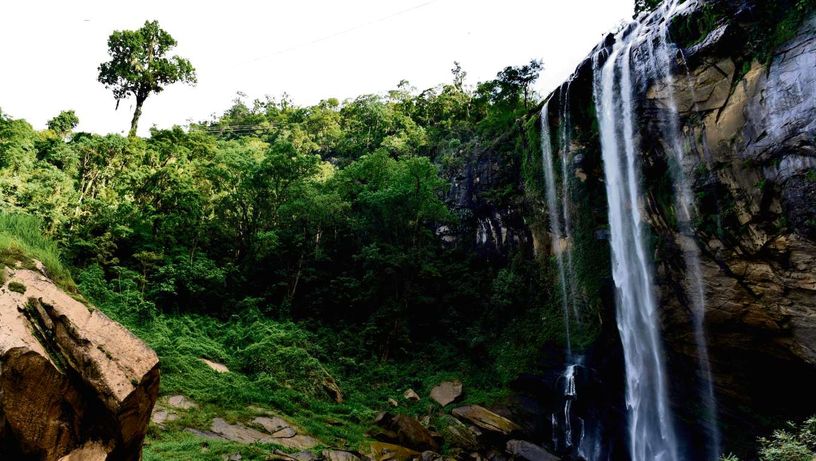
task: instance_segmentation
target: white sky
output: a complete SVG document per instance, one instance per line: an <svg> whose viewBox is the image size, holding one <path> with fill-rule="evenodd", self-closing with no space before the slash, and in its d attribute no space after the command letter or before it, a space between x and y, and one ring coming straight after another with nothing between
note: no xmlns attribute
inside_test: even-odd
<svg viewBox="0 0 816 461"><path fill-rule="evenodd" d="M566 78L601 37L632 14L633 0L275 0L260 1L114 0L29 0L4 3L0 23L0 109L15 118L25 118L38 129L61 110L74 108L80 119L79 130L101 133L126 133L134 104L132 100L123 101L117 112L112 94L96 81L98 64L107 60L106 40L113 30L139 28L147 19L156 19L180 44L173 52L189 59L197 69L199 84L193 88L177 84L146 100L139 132L144 135L152 125L162 128L206 119L227 109L239 90L251 99L288 93L296 104L312 104L329 97L352 98L361 94L386 92L404 78L420 90L450 81L453 61L458 60L468 74L467 84L492 79L504 66L524 64L533 58L543 59L545 68L537 88L545 94Z"/></svg>

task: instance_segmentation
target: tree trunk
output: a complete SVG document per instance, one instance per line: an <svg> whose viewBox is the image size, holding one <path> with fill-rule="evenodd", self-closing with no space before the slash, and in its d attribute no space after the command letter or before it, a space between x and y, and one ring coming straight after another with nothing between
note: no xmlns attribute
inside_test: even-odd
<svg viewBox="0 0 816 461"><path fill-rule="evenodd" d="M136 101L136 106L134 114L131 122L131 126L128 137L135 137L137 132L138 122L141 115L142 110L142 106L146 98L137 96Z"/></svg>

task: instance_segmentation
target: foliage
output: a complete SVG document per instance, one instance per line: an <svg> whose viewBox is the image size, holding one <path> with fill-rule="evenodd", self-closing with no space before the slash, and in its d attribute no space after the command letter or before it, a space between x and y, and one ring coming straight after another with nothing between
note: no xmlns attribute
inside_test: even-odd
<svg viewBox="0 0 816 461"><path fill-rule="evenodd" d="M66 110L68 111L63 111L55 117L48 121L47 125L48 129L54 132L59 136L63 137L69 134L79 123L79 118L73 110Z"/></svg>
<svg viewBox="0 0 816 461"><path fill-rule="evenodd" d="M816 455L816 417L812 417L798 426L791 423L786 428L775 431L770 438L760 438L760 457L762 461L811 461Z"/></svg>
<svg viewBox="0 0 816 461"><path fill-rule="evenodd" d="M551 275L525 250L494 258L480 257L471 239L443 239L443 228L472 236L473 216L450 206L448 185L485 145L509 171L482 193L495 209L516 206L518 129L536 97L531 88L541 66L535 61L523 66L506 68L490 81L469 86L461 66L454 67L452 83L417 92L406 81L385 95L367 95L341 102L330 98L312 106L298 107L285 97L248 102L239 98L222 116L182 129L152 130L148 138L72 133L74 121L66 112L56 118L48 130L36 131L27 123L0 113L0 245L15 260L40 259L63 285L72 286L66 265L72 268L85 296L152 346L161 357L163 394L182 393L202 404L200 410L171 423L169 432L152 435L145 459L173 459L197 443L180 433L186 426L206 429L213 416L248 417L247 405L258 405L290 416L310 433L336 446L359 444L375 413L410 386L425 397L419 402L403 404L399 411L417 415L429 413L428 390L442 379L460 378L466 385L468 402L487 403L503 397L502 386L523 370L533 367L543 346L562 341L563 326L551 306ZM154 23L147 23L152 32L122 31L112 37L113 60L101 70L111 72L115 98L156 93L166 82L116 64L126 43L143 44L154 33L163 54L174 42ZM201 357L226 364L233 372L219 375L202 363ZM532 336L541 341L526 344L516 340L496 349L497 341ZM330 388L333 382L343 391L345 402L335 403ZM208 453L224 453L235 448L228 444L212 444ZM148 52L133 49L137 62Z"/></svg>
<svg viewBox="0 0 816 461"><path fill-rule="evenodd" d="M25 267L33 267L32 258L42 262L49 276L60 285L73 292L74 285L69 273L61 261L60 252L54 242L42 235L42 222L35 217L19 214L11 214L0 212L0 264L13 267L20 263Z"/></svg>
<svg viewBox="0 0 816 461"><path fill-rule="evenodd" d="M121 100L131 96L136 98L136 107L131 125L130 136L135 135L143 103L151 93L160 93L167 85L179 82L196 83L195 69L189 61L178 56L166 57L167 53L178 44L176 40L167 32L160 28L157 21L146 21L142 28L134 31L114 31L108 39L108 50L111 60L100 64L98 80L108 88L112 90L118 105Z"/></svg>

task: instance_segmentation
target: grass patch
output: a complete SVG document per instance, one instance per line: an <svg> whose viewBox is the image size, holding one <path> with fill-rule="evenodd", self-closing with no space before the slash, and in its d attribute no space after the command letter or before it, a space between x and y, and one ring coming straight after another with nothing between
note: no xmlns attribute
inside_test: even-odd
<svg viewBox="0 0 816 461"><path fill-rule="evenodd" d="M192 434L183 432L163 432L155 438L150 439L145 443L143 457L144 461L222 461L232 454L240 454L242 461L266 461L270 453L274 451L275 446L262 444L248 445L216 440L204 440Z"/></svg>
<svg viewBox="0 0 816 461"><path fill-rule="evenodd" d="M29 215L0 213L0 264L10 267L15 267L19 265L27 269L35 269L34 260L40 261L45 268L49 277L59 286L69 292L76 292L76 286L72 279L68 270L62 262L59 249L53 241L43 235L42 230L42 222L38 219Z"/></svg>

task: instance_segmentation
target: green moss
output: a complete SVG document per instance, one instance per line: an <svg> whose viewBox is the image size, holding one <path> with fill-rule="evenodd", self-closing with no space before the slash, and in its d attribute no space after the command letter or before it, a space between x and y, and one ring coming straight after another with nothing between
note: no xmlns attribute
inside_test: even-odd
<svg viewBox="0 0 816 461"><path fill-rule="evenodd" d="M684 47L692 46L701 42L720 25L725 17L724 12L719 10L715 4L707 3L702 6L699 11L694 12L691 14L678 16L671 25L671 34L674 41Z"/></svg>
<svg viewBox="0 0 816 461"><path fill-rule="evenodd" d="M18 293L23 294L26 292L26 286L22 283L15 281L13 281L8 284L8 287L10 291Z"/></svg>

